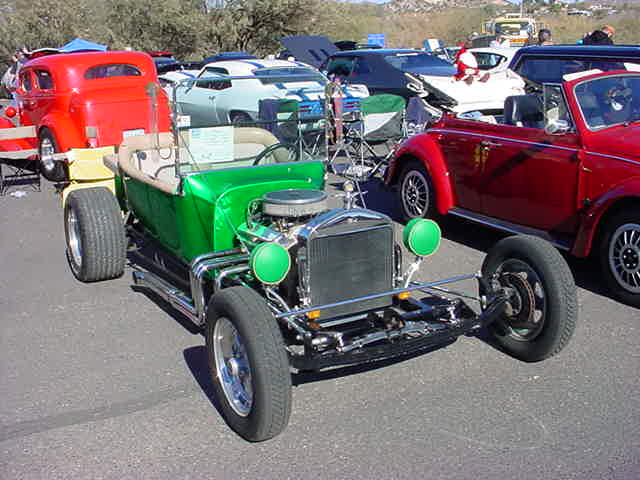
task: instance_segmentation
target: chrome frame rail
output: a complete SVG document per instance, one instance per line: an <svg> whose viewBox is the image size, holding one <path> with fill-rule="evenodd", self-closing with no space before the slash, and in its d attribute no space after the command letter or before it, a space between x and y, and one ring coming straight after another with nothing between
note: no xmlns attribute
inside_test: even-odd
<svg viewBox="0 0 640 480"><path fill-rule="evenodd" d="M408 287L395 289L381 293L346 300L322 305L313 306L301 309L276 314L275 317L277 319L300 315L313 311L326 309L383 297L391 295L397 295L401 293L425 289L451 283L477 278L477 274L465 274L447 279L423 283L416 283Z"/></svg>

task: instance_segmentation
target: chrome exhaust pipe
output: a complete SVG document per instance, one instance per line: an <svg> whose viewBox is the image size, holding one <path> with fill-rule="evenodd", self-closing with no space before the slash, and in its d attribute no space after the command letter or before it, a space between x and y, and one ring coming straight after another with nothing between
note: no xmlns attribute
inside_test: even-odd
<svg viewBox="0 0 640 480"><path fill-rule="evenodd" d="M149 289L157 294L175 308L186 316L190 321L199 326L197 313L191 298L183 292L153 273L136 270L133 273L133 280L135 285L140 287Z"/></svg>

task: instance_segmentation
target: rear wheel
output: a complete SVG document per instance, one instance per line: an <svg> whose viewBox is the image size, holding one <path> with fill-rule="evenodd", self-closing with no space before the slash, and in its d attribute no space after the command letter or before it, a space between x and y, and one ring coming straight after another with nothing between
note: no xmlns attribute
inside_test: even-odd
<svg viewBox="0 0 640 480"><path fill-rule="evenodd" d="M565 260L552 245L541 239L530 236L512 236L499 241L489 252L483 263L482 274L485 280L490 283L494 290L502 290L507 294L508 300L504 315L489 326L489 331L499 346L507 353L516 358L529 362L541 361L558 353L566 346L574 331L577 319L577 300L576 289L573 277Z"/></svg>
<svg viewBox="0 0 640 480"><path fill-rule="evenodd" d="M91 282L111 279L119 277L124 273L126 254L126 239L124 226L119 206L114 196L109 189L102 187L78 190L71 192L67 198L64 210L64 216L67 258L72 271L75 277L82 282Z"/></svg>
<svg viewBox="0 0 640 480"><path fill-rule="evenodd" d="M214 387L225 420L234 431L247 440L257 442L273 438L284 430L289 420L291 408L291 379L288 360L282 335L274 318L262 297L247 287L229 287L215 294L210 300L207 312L206 337L208 364Z"/></svg>
<svg viewBox="0 0 640 480"><path fill-rule="evenodd" d="M400 176L399 189L398 191L403 219L406 221L416 218L432 218L436 216L434 188L432 180L421 161L413 160L406 164Z"/></svg>
<svg viewBox="0 0 640 480"><path fill-rule="evenodd" d="M67 166L63 162L54 160L53 155L60 152L54 135L51 131L45 128L42 131L39 136L39 144L38 148L40 168L41 174L48 180L54 182L63 182L68 180Z"/></svg>
<svg viewBox="0 0 640 480"><path fill-rule="evenodd" d="M634 211L621 211L610 219L607 223L599 247L599 259L605 281L611 292L618 298L628 304L638 307L640 306L640 217Z"/></svg>

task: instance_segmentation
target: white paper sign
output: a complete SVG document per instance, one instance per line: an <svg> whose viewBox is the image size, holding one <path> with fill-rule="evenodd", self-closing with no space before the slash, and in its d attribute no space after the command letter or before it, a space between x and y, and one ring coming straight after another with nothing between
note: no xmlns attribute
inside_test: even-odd
<svg viewBox="0 0 640 480"><path fill-rule="evenodd" d="M234 137L233 126L223 126L219 127L211 127L190 129L190 135L189 148L194 162L199 163L215 163L230 162L234 160Z"/></svg>

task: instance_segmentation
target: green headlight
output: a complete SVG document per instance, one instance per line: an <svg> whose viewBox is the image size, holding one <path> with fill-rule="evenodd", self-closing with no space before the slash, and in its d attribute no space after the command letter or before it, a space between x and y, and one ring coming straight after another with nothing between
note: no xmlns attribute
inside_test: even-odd
<svg viewBox="0 0 640 480"><path fill-rule="evenodd" d="M408 222L403 231L403 241L406 248L417 256L427 256L432 254L438 249L441 238L441 231L437 223L432 220L420 218L416 218Z"/></svg>
<svg viewBox="0 0 640 480"><path fill-rule="evenodd" d="M290 270L291 260L289 253L283 246L273 243L264 243L257 246L251 253L249 261L251 269L258 280L264 284L273 285L280 283L286 276Z"/></svg>

